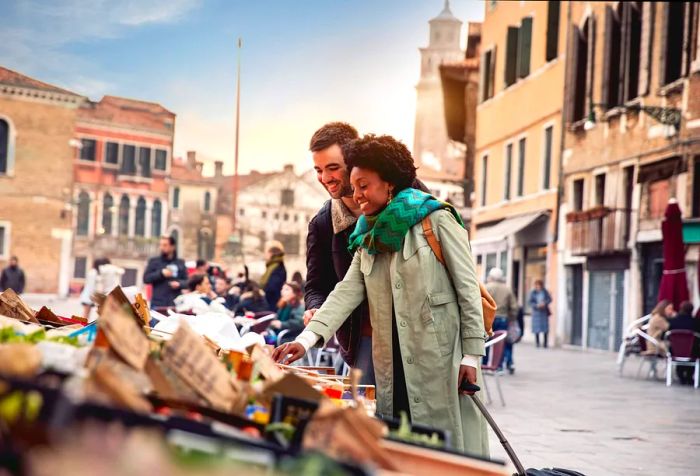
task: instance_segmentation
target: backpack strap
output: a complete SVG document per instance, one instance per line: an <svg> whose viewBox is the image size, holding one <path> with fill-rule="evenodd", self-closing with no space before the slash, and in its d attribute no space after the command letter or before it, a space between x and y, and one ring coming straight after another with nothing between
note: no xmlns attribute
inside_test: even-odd
<svg viewBox="0 0 700 476"><path fill-rule="evenodd" d="M432 224L428 215L421 222L425 237L429 245L436 257L439 262L444 266L445 262L441 246L439 241L435 235L432 228Z"/></svg>

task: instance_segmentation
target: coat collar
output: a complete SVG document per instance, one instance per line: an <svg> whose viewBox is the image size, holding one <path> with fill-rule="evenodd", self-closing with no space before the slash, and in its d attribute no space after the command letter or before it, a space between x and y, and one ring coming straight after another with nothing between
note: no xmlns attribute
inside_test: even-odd
<svg viewBox="0 0 700 476"><path fill-rule="evenodd" d="M344 204L341 199L332 199L331 204L331 215L334 234L337 234L355 225L357 221L357 219Z"/></svg>

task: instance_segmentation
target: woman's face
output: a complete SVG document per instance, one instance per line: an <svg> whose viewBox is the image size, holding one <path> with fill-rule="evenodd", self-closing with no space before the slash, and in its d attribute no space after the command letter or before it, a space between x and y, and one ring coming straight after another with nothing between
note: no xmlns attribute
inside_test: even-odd
<svg viewBox="0 0 700 476"><path fill-rule="evenodd" d="M393 189L393 185L381 179L378 173L372 170L358 167L354 167L351 172L350 177L350 182L354 189L353 198L360 208L362 214L367 216L375 215L381 211L387 204L389 198L389 194Z"/></svg>
<svg viewBox="0 0 700 476"><path fill-rule="evenodd" d="M290 286L285 284L282 288L281 291L281 296L285 301L289 301L293 299L294 295L294 291Z"/></svg>
<svg viewBox="0 0 700 476"><path fill-rule="evenodd" d="M668 317L673 317L675 313L675 311L673 307L673 304L668 304L664 309L665 316Z"/></svg>

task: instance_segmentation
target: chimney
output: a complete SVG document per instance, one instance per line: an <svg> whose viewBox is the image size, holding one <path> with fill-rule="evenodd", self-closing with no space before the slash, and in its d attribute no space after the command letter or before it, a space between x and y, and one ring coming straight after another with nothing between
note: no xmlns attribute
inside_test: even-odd
<svg viewBox="0 0 700 476"><path fill-rule="evenodd" d="M191 169L195 169L196 167L196 151L187 151L187 167Z"/></svg>
<svg viewBox="0 0 700 476"><path fill-rule="evenodd" d="M283 166L283 171L287 173L294 173L294 165L292 164L287 164Z"/></svg>
<svg viewBox="0 0 700 476"><path fill-rule="evenodd" d="M219 177L223 176L223 161L218 160L214 162L215 168L215 177Z"/></svg>

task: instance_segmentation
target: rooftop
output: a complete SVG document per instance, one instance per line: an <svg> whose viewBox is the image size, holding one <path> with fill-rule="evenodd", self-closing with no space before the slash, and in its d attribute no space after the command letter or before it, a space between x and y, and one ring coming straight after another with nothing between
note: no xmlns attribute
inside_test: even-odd
<svg viewBox="0 0 700 476"><path fill-rule="evenodd" d="M49 92L76 96L80 96L80 95L62 88L40 81L7 68L0 66L0 84Z"/></svg>

